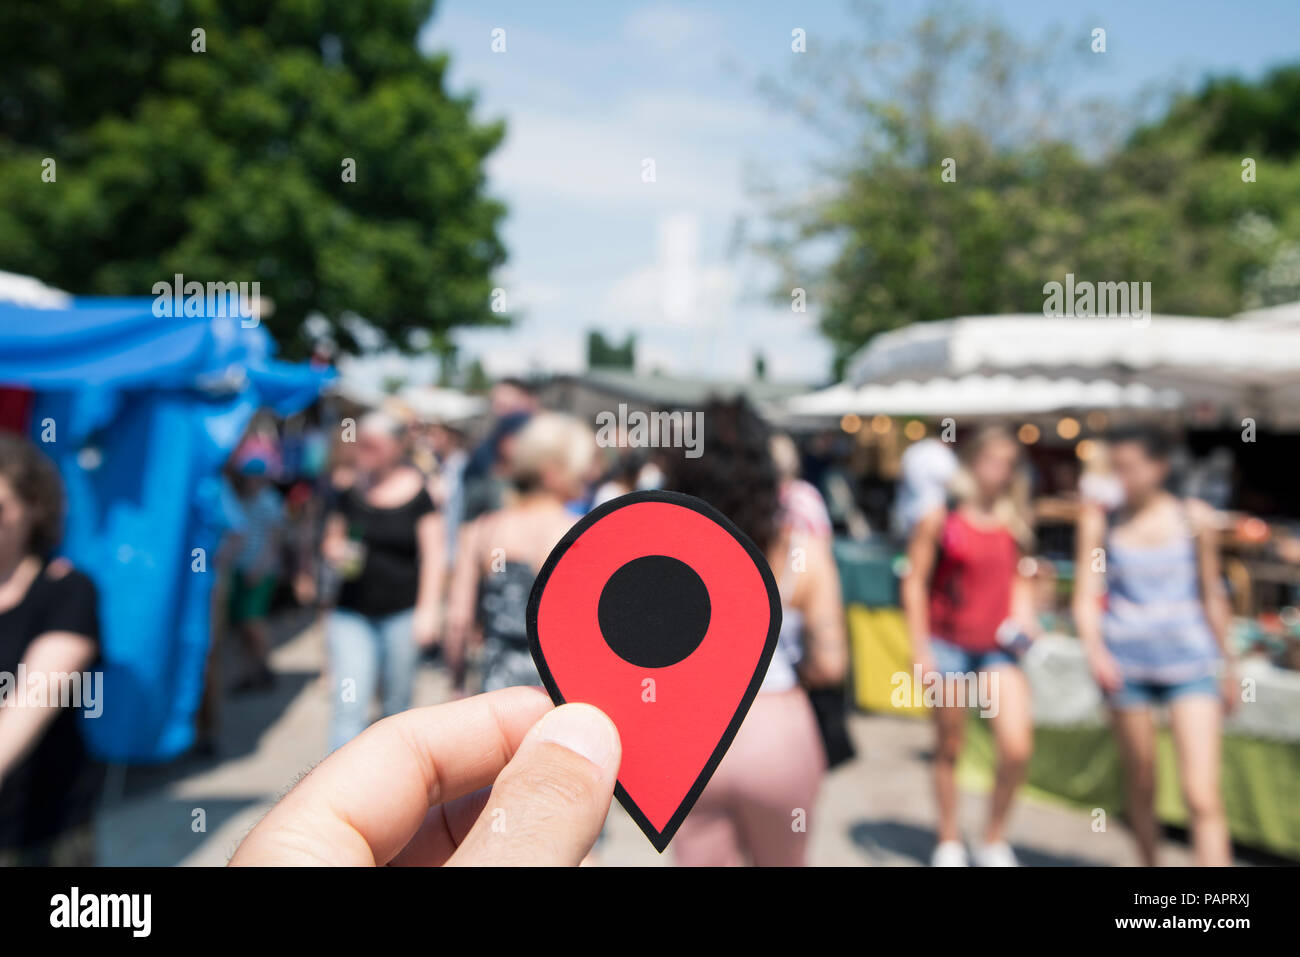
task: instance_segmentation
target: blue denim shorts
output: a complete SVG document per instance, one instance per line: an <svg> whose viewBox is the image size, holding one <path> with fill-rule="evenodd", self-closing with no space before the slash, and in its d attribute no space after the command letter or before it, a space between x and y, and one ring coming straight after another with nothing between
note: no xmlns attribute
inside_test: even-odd
<svg viewBox="0 0 1300 957"><path fill-rule="evenodd" d="M945 675L977 673L1016 664L1016 658L1001 648L995 648L984 651L972 651L937 637L931 637L931 645L936 671Z"/></svg>
<svg viewBox="0 0 1300 957"><path fill-rule="evenodd" d="M1166 704L1177 698L1189 695L1200 695L1219 698L1219 684L1213 675L1205 676L1180 683L1162 684L1125 678L1120 690L1106 695L1109 706L1118 710L1130 710Z"/></svg>

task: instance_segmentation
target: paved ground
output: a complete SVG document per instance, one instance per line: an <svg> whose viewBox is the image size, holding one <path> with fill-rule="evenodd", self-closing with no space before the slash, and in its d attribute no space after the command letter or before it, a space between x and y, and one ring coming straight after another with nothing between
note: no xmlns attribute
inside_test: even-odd
<svg viewBox="0 0 1300 957"><path fill-rule="evenodd" d="M281 638L271 659L279 681L272 691L225 698L219 755L209 760L185 759L162 769L112 769L99 829L101 862L120 865L221 865L276 798L323 754L328 703L320 675L324 657L320 630L302 615L278 621ZM861 756L830 775L811 825L813 865L916 865L926 862L933 844L926 756L931 734L926 723L908 719L855 715L851 727ZM1016 811L1011 838L1023 863L1058 865L1133 864L1136 860L1126 833L1115 824L1105 833L1094 833L1089 815L1055 804L1025 799ZM618 804L614 804L600 859L605 865L661 865L670 861L656 854ZM416 703L435 704L446 697L447 684L439 669L426 665L418 675ZM962 812L966 834L978 834L984 800L976 794L964 794ZM1167 841L1162 860L1168 864L1190 863L1186 845Z"/></svg>

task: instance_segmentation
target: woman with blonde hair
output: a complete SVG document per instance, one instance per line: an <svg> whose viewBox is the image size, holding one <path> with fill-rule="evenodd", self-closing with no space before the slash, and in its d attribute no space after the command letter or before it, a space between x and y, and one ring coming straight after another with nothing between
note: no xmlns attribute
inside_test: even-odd
<svg viewBox="0 0 1300 957"><path fill-rule="evenodd" d="M527 603L534 579L550 552L577 519L569 504L580 497L596 456L595 436L591 429L571 416L555 413L536 414L511 440L505 457L514 493L508 505L478 518L462 529L449 596L449 615L446 651L453 670L460 669L470 643L481 642L482 691L490 691L514 685L541 685L529 648L525 620Z"/></svg>
<svg viewBox="0 0 1300 957"><path fill-rule="evenodd" d="M937 505L915 524L908 547L908 573L902 584L902 600L916 662L923 681L940 683L943 693L934 711L937 735L933 767L939 821L933 866L965 866L970 862L959 832L955 767L962 748L969 701L959 699L957 681L989 689L991 700L979 704L989 717L997 752L997 766L987 822L974 856L980 866L1016 866L1016 858L1004 835L1009 813L1032 751L1032 728L1029 687L1013 652L1005 646L1010 636L1036 634L1031 583L1020 573L1020 562L1031 543L1027 480L1020 467L1020 444L1003 428L983 429L964 443L961 465L951 484L952 502Z"/></svg>

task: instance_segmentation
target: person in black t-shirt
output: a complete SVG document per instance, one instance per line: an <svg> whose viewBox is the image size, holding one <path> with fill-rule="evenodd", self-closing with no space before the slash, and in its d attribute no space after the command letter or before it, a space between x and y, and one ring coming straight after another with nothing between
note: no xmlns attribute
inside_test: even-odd
<svg viewBox="0 0 1300 957"><path fill-rule="evenodd" d="M343 578L336 603L326 622L333 699L328 748L333 751L366 728L371 702L379 688L385 717L409 708L419 649L435 642L440 628L440 596L445 558L444 532L420 471L404 462L404 431L398 422L384 413L371 413L359 423L356 447L358 478L356 484L341 495L327 521L321 554Z"/></svg>
<svg viewBox="0 0 1300 957"><path fill-rule="evenodd" d="M28 442L14 435L0 434L0 698L0 863L30 865L90 865L93 861L92 815L102 770L90 760L81 738L75 712L78 706L93 714L98 709L97 690L101 686L86 673L98 657L99 633L94 584L64 560L46 561L58 540L63 508L61 485L56 469Z"/></svg>

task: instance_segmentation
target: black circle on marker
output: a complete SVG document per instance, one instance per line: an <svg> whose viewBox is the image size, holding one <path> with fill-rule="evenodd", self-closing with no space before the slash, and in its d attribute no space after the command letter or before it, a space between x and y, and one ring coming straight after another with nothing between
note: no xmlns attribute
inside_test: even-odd
<svg viewBox="0 0 1300 957"><path fill-rule="evenodd" d="M601 591L598 606L598 624L605 642L620 658L638 667L659 668L671 666L685 659L698 648L708 630L711 614L708 590L701 578L689 565L677 559L661 555L648 555L628 561L612 574Z"/></svg>

